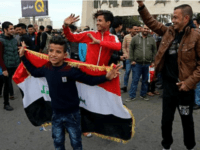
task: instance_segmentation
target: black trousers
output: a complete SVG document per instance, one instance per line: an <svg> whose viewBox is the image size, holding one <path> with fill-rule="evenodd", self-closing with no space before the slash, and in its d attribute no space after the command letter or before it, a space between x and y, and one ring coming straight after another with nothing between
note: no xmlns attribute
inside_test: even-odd
<svg viewBox="0 0 200 150"><path fill-rule="evenodd" d="M2 90L4 81L3 80L4 76L3 78L3 75L0 75L0 95L2 95Z"/></svg>
<svg viewBox="0 0 200 150"><path fill-rule="evenodd" d="M16 69L17 68L7 68L8 74L9 74L7 78L5 75L3 81L4 79L4 89L3 93L4 101L4 105L9 105L9 92L11 97L12 95L13 97L14 93L12 83L12 76L13 76Z"/></svg>
<svg viewBox="0 0 200 150"><path fill-rule="evenodd" d="M165 149L169 149L172 143L173 143L172 130L172 126L176 109L177 108L179 112L181 118L183 130L184 140L184 145L185 145L187 149L193 149L196 144L195 141L194 125L193 118L193 114L194 94L194 90L187 92L182 91L178 91L178 87L176 87L176 83L164 82L163 82L164 87L163 96L163 107L161 127L163 140L162 141L162 145Z"/></svg>
<svg viewBox="0 0 200 150"><path fill-rule="evenodd" d="M151 81L153 82L148 83L148 92L153 92L151 93L155 92L155 81Z"/></svg>

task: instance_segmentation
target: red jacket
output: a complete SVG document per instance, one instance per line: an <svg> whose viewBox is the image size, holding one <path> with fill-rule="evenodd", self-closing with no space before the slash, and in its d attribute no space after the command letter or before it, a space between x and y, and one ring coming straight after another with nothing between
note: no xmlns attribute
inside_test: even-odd
<svg viewBox="0 0 200 150"><path fill-rule="evenodd" d="M113 53L113 51L120 51L121 47L121 43L118 39L118 37L112 34L108 31L107 31L102 35L100 31L87 31L76 34L71 33L69 27L65 27L63 26L64 33L67 39L71 42L85 43L87 44L87 48L86 63L102 66L103 65L107 66L109 62L110 58ZM92 39L86 35L90 33L95 39L101 40L100 44L90 44L91 41L92 43Z"/></svg>

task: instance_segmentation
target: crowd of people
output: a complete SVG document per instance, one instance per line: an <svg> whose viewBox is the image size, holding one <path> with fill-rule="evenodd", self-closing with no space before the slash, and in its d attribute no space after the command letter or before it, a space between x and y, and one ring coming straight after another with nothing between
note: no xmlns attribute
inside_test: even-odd
<svg viewBox="0 0 200 150"><path fill-rule="evenodd" d="M9 22L2 23L2 33L0 36L0 65L2 70L0 70L0 79L2 84L0 84L0 94L2 94L2 86L4 85L3 95L4 101L4 109L10 111L14 109L9 104L9 99L15 99L12 84L12 77L21 60L23 61L29 72L34 72L36 77L46 77L48 82L52 82L51 77L52 72L45 68L39 69L33 68L28 60L24 57L24 47L37 52L48 54L53 67L66 65L63 61L66 52L69 58L79 60L91 64L101 66L107 66L113 63L117 64L121 61L123 62L125 71L122 92L128 92L128 83L131 83L129 94L129 98L124 101L129 102L136 100L136 93L139 80L142 82L140 93L140 97L144 100L149 101L148 96L160 95L156 90L156 82L161 82L163 90L162 135L163 139L162 144L164 150L170 150L173 142L172 133L172 125L176 108L178 109L182 121L184 136L184 143L188 150L192 150L195 146L194 124L192 114L194 109L200 108L200 53L200 38L199 21L193 18L192 8L188 5L182 5L174 8L172 22L165 25L155 20L150 14L142 1L138 1L139 7L139 12L144 22L144 26L139 26L135 24L131 25L125 32L123 29L123 23L119 16L114 17L111 11L101 10L94 14L94 18L96 18L97 31L90 30L90 27L86 26L83 33L73 24L80 19L73 14L64 20L63 30L56 31L49 25L47 26L27 25L20 23L14 26ZM58 111L61 103L54 101L55 93L51 93L52 100L56 107L53 107L53 135L55 148L64 150L63 139L63 128L69 129L69 126L60 126L63 124L62 119L66 121L71 118L62 115L72 113L79 121L80 117L77 109L70 112ZM80 132L76 132L77 136L73 137L70 133L70 138L74 149L82 149ZM101 77L97 83L94 78L94 83L90 83L87 78L80 78L84 82L90 84L98 84L106 81L105 77ZM116 74L116 69L110 76L106 78L111 80ZM81 72L74 71L74 80L79 80L76 74ZM78 124L74 124L77 130L80 128L80 121ZM129 75L132 70L132 77L129 82ZM20 45L20 55L18 55L18 48ZM77 94L72 98L77 99ZM118 65L117 71L121 68ZM72 74L68 72L70 77ZM64 88L71 88L67 86ZM48 87L53 89L55 87Z"/></svg>

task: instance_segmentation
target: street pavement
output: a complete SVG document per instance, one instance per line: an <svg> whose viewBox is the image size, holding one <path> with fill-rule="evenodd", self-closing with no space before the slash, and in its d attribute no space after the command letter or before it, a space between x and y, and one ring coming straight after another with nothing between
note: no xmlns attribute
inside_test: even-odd
<svg viewBox="0 0 200 150"><path fill-rule="evenodd" d="M133 138L126 144L119 143L107 140L94 136L91 138L82 137L83 150L162 150L161 141L162 140L161 133L161 125L162 103L162 99L158 96L150 97L150 101L145 101L139 98L139 92L141 87L141 83L139 83L137 94L137 100L128 103L124 100L129 97L128 93L122 93L122 99L125 105L133 112L136 122L135 130L135 134ZM21 95L17 85L14 84L15 100L10 100L10 104L14 107L14 110L10 112L3 109L3 98L0 98L0 150L54 150L53 141L51 135L51 131L40 131L40 127L36 127L31 124L25 114L23 107ZM172 146L172 150L186 150L183 141L183 136L182 127L179 114L176 110L176 112L173 127L173 134L174 142ZM200 110L195 110L194 113L195 130L196 136L196 145L195 150L200 150ZM66 150L72 150L69 138L67 133L65 144ZM121 81L121 87L123 82L123 71L120 77ZM128 90L130 89L131 77L130 78Z"/></svg>

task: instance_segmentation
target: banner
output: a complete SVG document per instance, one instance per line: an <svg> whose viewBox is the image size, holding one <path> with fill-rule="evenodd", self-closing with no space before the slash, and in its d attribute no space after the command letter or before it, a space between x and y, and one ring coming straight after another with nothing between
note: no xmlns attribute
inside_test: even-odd
<svg viewBox="0 0 200 150"><path fill-rule="evenodd" d="M21 3L22 17L26 17L41 16L47 16L48 14L48 0L22 0Z"/></svg>

